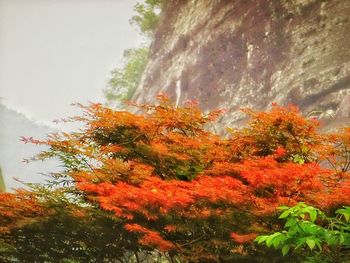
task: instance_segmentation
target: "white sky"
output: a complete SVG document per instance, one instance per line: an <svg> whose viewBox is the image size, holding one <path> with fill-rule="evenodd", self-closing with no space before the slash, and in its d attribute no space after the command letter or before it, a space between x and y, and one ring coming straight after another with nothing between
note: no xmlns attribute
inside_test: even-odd
<svg viewBox="0 0 350 263"><path fill-rule="evenodd" d="M143 41L135 29L129 25L129 20L134 14L133 7L137 0L0 0L0 95L2 103L12 108L22 112L40 121L49 122L55 119L74 115L77 111L69 104L73 102L103 101L102 90L106 85L110 70L121 62L122 54L125 49L137 46Z"/></svg>

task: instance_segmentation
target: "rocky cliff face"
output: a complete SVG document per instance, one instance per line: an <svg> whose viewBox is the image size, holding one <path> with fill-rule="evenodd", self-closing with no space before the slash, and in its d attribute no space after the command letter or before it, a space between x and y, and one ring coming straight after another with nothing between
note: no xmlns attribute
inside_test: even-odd
<svg viewBox="0 0 350 263"><path fill-rule="evenodd" d="M249 107L260 110L267 109L272 101L284 105L290 103L296 104L306 113L313 111L322 111L321 116L328 124L337 125L350 121L350 1L338 0L205 0L172 0L167 2L162 14L162 18L152 46L152 54L141 83L134 96L135 101L151 101L160 92L164 92L175 100L179 99L180 103L189 99L198 99L205 111L215 108L225 108L229 110L222 121L231 127L243 119L238 107Z"/></svg>

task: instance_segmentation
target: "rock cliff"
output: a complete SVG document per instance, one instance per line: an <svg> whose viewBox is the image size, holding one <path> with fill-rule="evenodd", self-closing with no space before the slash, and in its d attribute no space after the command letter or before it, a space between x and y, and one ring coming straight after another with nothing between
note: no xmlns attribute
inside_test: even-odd
<svg viewBox="0 0 350 263"><path fill-rule="evenodd" d="M312 111L320 111L321 118L328 124L339 126L350 121L350 1L337 0L210 0L169 0L163 9L161 20L155 35L155 39L151 47L151 56L140 84L133 98L138 102L151 101L160 92L164 92L176 101L182 102L189 99L198 99L204 110L225 107L228 111L222 122L230 126L237 125L242 118L239 107L249 107L260 110L267 109L273 101L283 105L290 103L298 105L306 114Z"/></svg>

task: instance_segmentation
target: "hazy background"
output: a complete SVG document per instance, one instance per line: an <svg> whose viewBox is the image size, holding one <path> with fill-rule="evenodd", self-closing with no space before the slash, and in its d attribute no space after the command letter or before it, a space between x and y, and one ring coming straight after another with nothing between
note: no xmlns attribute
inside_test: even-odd
<svg viewBox="0 0 350 263"><path fill-rule="evenodd" d="M20 111L40 121L49 122L55 119L73 114L74 109L68 105L73 102L102 101L102 90L106 85L109 71L119 63L124 49L131 48L139 45L141 41L140 35L129 24L129 20L134 14L133 10L136 0L0 0L0 96L3 104Z"/></svg>
<svg viewBox="0 0 350 263"><path fill-rule="evenodd" d="M120 63L124 49L138 47L142 40L137 31L129 25L129 20L134 14L133 10L136 0L0 0L0 167L3 173L7 190L22 185L12 178L16 177L25 182L36 182L44 180L40 173L53 172L60 168L57 162L53 161L26 164L21 161L38 153L43 149L35 145L23 144L20 140L20 136L32 136L36 138L44 138L50 131L63 128L54 125L53 120L77 114L76 108L69 106L73 102L103 101L102 90L106 85L110 70Z"/></svg>

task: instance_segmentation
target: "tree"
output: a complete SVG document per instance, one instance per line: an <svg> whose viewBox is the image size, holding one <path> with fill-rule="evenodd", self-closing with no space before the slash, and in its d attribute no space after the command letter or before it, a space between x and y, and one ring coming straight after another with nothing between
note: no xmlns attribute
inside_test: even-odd
<svg viewBox="0 0 350 263"><path fill-rule="evenodd" d="M137 14L130 19L130 23L136 25L144 36L146 36L146 44L143 44L140 48L129 49L125 50L123 56L123 64L122 66L111 71L111 76L109 80L108 85L104 92L108 105L116 105L120 106L121 101L127 100L131 99L139 84L143 73L146 67L149 57L150 48L149 47L149 42L153 40L153 34L160 18L161 8L165 1L163 0L147 0L143 3L137 3L134 8Z"/></svg>
<svg viewBox="0 0 350 263"><path fill-rule="evenodd" d="M3 176L2 173L1 167L0 169L0 192L4 192L6 189Z"/></svg>
<svg viewBox="0 0 350 263"><path fill-rule="evenodd" d="M165 0L147 0L143 3L137 3L134 8L134 9L137 13L137 15L133 16L130 22L137 25L138 26L141 33L149 37L153 37L153 34L156 27L159 21L160 16L159 15L161 11L162 6L165 2Z"/></svg>
<svg viewBox="0 0 350 263"><path fill-rule="evenodd" d="M246 110L251 118L246 128L232 130L229 138L223 138L206 129L223 112L219 110L203 115L196 102L190 101L182 107L175 107L168 98L160 95L156 105L149 104L131 105L138 107L137 114L124 111L115 111L100 104L79 105L83 110L83 115L66 120L84 122L84 128L77 132L53 134L44 140L24 139L25 142L48 145L49 149L36 156L34 160L58 157L65 169L51 178L51 184L62 191L63 196L83 201L82 207L92 207L117 221L122 230L121 242L135 246L130 250L151 253L162 251L162 255L174 261L189 262L255 262L264 257L277 262L282 256L275 251L254 245L253 241L257 235L279 231L284 227L278 219L278 207L284 205L292 206L300 202L306 202L316 207L330 209L342 205L350 205L350 195L341 195L350 192L349 176L347 172L320 166L331 156L339 153L337 160L342 160L344 151L336 151L338 143L346 143L347 137L340 134L324 134L317 131L318 124L316 120L303 118L295 107L281 107L275 104L267 114ZM22 202L13 202L9 205L22 208L1 223L11 231L20 227L15 223L31 217L34 212L49 210L33 207L23 207ZM283 262L292 262L296 258L286 256ZM36 192L29 192L30 196L39 199ZM5 214L8 209L8 205L1 210Z"/></svg>
<svg viewBox="0 0 350 263"><path fill-rule="evenodd" d="M67 189L53 189L37 185L32 185L29 190L19 190L15 193L5 193L1 195L0 216L1 214L0 258L1 262L126 262L130 262L139 253L138 248L133 245L136 241L124 228L122 221L111 217L107 213L96 208L83 201L79 195Z"/></svg>
<svg viewBox="0 0 350 263"><path fill-rule="evenodd" d="M122 67L114 69L111 73L111 78L110 78L108 87L104 91L107 102L112 105L121 101L126 100L130 100L139 84L142 75L146 66L148 59L149 48L145 47L142 47L134 49L129 49L124 52L124 63Z"/></svg>

